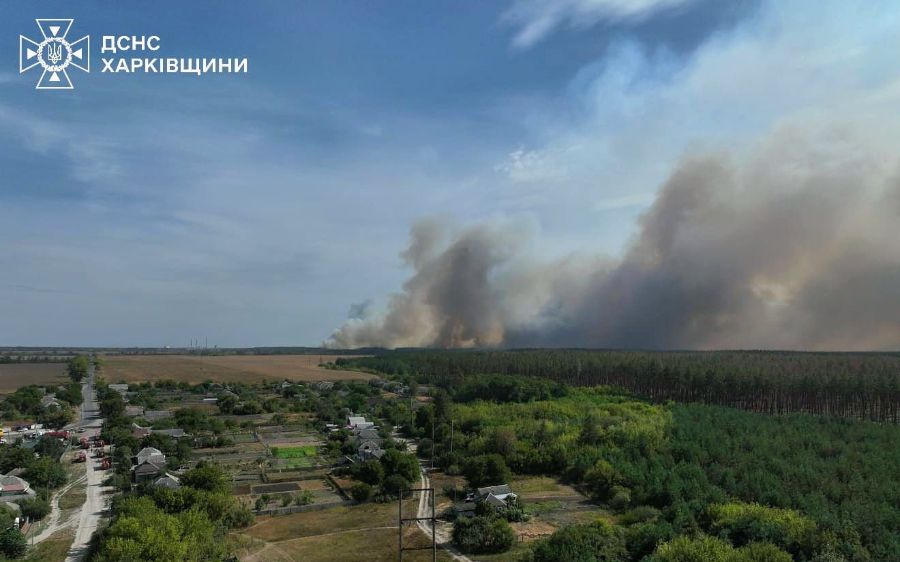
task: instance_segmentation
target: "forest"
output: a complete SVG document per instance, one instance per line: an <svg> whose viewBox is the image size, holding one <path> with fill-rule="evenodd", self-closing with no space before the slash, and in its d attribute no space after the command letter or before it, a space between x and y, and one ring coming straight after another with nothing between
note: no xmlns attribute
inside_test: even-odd
<svg viewBox="0 0 900 562"><path fill-rule="evenodd" d="M433 385L431 406L419 409L407 432L424 437L419 451L434 449L437 464L447 472L465 475L471 486L503 482L511 473L555 476L578 487L614 516L614 522L564 528L532 549L533 561L592 560L665 562L686 560L832 562L889 562L900 558L900 425L829 416L785 412L775 415L689 401L649 400L616 386L575 386L536 376L545 366L534 365L526 374L473 375L479 361L491 367L488 372L516 372L497 358L534 359L533 353L439 353L403 353L344 362L371 369L381 365L397 379ZM855 373L883 373L864 370L855 357L809 357L777 360L770 372L801 381L803 359L835 374L839 365L857 365ZM735 367L738 355L723 354L721 373ZM499 537L489 533L494 517L475 530L483 536ZM716 358L698 353L698 363L683 360L688 367ZM761 377L762 361L756 361L756 370L743 371ZM559 364L575 359L561 352ZM890 362L889 355L873 360Z"/></svg>
<svg viewBox="0 0 900 562"><path fill-rule="evenodd" d="M613 385L653 402L675 401L713 404L772 414L798 412L900 423L900 353L812 353L767 351L659 352L564 350L467 351L404 351L400 350L369 357L337 359L337 368L352 368L397 375L423 375L432 381L457 386L465 383L467 376L488 374L534 376L575 386Z"/></svg>

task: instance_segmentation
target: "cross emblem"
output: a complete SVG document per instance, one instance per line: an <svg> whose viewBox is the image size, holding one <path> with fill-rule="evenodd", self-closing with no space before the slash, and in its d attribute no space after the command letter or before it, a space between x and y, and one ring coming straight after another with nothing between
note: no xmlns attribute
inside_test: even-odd
<svg viewBox="0 0 900 562"><path fill-rule="evenodd" d="M40 65L43 70L35 89L65 90L74 88L67 71L70 66L86 72L90 72L90 48L89 35L71 43L66 39L74 19L35 19L43 38L39 43L20 34L20 74Z"/></svg>

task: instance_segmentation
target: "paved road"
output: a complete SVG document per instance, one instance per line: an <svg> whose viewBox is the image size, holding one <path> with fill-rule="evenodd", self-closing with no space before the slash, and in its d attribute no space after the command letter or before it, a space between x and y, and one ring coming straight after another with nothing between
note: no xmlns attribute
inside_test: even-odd
<svg viewBox="0 0 900 562"><path fill-rule="evenodd" d="M100 470L100 460L88 455L86 466L86 500L80 511L75 537L65 562L80 562L87 555L90 539L97 528L101 517L108 508L111 488L101 485L107 474ZM93 386L94 373L92 368L83 386L83 394L84 400L81 412L81 426L85 428L85 433L80 435L90 437L100 433L102 423Z"/></svg>

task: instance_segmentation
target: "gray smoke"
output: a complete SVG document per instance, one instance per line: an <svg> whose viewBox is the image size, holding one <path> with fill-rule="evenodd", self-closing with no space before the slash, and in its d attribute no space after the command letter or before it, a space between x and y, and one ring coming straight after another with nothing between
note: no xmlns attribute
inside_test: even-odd
<svg viewBox="0 0 900 562"><path fill-rule="evenodd" d="M749 155L708 154L688 156L677 166L642 219L636 236L618 261L573 257L535 263L527 251L528 230L514 223L486 223L459 230L433 219L414 225L405 259L415 272L399 293L392 296L385 315L350 321L333 335L331 345L341 347L464 346L556 346L654 348L900 349L900 182L889 146L843 130L812 133L782 130Z"/></svg>

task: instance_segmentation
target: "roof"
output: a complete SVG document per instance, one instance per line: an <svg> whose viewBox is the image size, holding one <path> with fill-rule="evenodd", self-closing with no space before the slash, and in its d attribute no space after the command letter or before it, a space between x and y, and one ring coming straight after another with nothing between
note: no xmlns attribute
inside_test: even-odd
<svg viewBox="0 0 900 562"><path fill-rule="evenodd" d="M138 473L145 473L143 474L152 473L162 473L165 469L164 463L161 463L156 460L152 459L141 463L131 469Z"/></svg>
<svg viewBox="0 0 900 562"><path fill-rule="evenodd" d="M168 410L148 410L144 412L143 418L149 421L153 421L170 418L173 414Z"/></svg>
<svg viewBox="0 0 900 562"><path fill-rule="evenodd" d="M0 491L5 492L24 492L30 488L30 485L24 480L16 476L4 475L6 476L0 476Z"/></svg>
<svg viewBox="0 0 900 562"><path fill-rule="evenodd" d="M173 428L171 429L151 430L150 433L155 434L166 435L175 438L179 438L189 436L183 429L179 428Z"/></svg>
<svg viewBox="0 0 900 562"><path fill-rule="evenodd" d="M165 475L157 479L153 482L153 486L162 487L176 489L181 487L180 482L178 478L173 475L169 473L165 473Z"/></svg>
<svg viewBox="0 0 900 562"><path fill-rule="evenodd" d="M353 426L355 426L361 424L366 424L367 422L365 418L366 417L358 416L349 416L348 419L348 425Z"/></svg>
<svg viewBox="0 0 900 562"><path fill-rule="evenodd" d="M146 447L136 454L137 463L140 464L152 460L161 461L164 465L165 461L165 456L162 452L155 448L151 447Z"/></svg>
<svg viewBox="0 0 900 562"><path fill-rule="evenodd" d="M506 494L499 496L490 493L482 500L490 505L497 507L502 507L506 506L505 498L511 496L515 496L515 494Z"/></svg>
<svg viewBox="0 0 900 562"><path fill-rule="evenodd" d="M492 494L495 496L501 496L505 497L507 495L514 494L508 484L502 484L504 485L499 485L480 488L477 489L477 497L486 496Z"/></svg>
<svg viewBox="0 0 900 562"><path fill-rule="evenodd" d="M380 436L377 430L370 428L356 430L356 433L359 438L365 440L371 440L380 439Z"/></svg>

